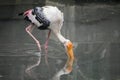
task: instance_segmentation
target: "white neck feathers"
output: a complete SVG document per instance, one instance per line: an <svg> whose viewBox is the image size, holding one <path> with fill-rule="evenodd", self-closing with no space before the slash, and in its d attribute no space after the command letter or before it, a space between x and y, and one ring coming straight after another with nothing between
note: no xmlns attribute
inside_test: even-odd
<svg viewBox="0 0 120 80"><path fill-rule="evenodd" d="M62 36L61 33L56 33L56 35L60 41L60 42L64 44L65 42L69 41L69 40Z"/></svg>

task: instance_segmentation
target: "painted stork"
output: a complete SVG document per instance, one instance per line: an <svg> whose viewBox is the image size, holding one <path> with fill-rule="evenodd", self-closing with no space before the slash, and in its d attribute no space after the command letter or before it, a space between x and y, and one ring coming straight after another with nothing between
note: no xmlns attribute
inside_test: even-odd
<svg viewBox="0 0 120 80"><path fill-rule="evenodd" d="M31 36L36 43L38 47L38 48L41 52L41 46L39 41L32 35L32 30L33 32L34 27L36 27L41 30L49 30L48 36L46 41L45 44L45 48L47 51L48 46L48 42L50 35L51 31L53 31L53 32L57 37L61 43L63 43L64 46L68 57L67 62L64 68L64 72L66 73L70 73L72 71L72 67L74 59L73 46L72 42L64 37L62 35L60 30L61 30L63 24L64 18L63 14L57 7L53 6L44 6L42 7L36 7L32 9L30 9L24 12L19 14L19 15L23 15L25 20L29 21L30 23L30 25L26 28L26 32Z"/></svg>

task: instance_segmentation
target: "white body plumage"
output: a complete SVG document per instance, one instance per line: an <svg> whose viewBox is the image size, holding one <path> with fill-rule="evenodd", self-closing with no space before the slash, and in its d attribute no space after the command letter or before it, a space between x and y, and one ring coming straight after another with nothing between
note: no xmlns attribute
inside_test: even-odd
<svg viewBox="0 0 120 80"><path fill-rule="evenodd" d="M43 13L47 20L48 19L50 22L50 24L48 28L52 30L56 35L61 42L64 43L66 41L68 41L61 35L60 31L62 27L64 19L64 15L63 14L57 7L53 6L46 6L42 7L43 9ZM30 20L30 21L36 25L38 27L42 25L42 23L40 23L35 17L37 16L32 14L32 10L30 11L29 9L27 16ZM25 12L24 14L26 14Z"/></svg>

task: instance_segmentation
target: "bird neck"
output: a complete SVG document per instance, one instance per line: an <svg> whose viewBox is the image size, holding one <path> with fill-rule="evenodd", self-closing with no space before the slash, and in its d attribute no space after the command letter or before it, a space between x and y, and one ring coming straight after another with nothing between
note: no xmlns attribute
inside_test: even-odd
<svg viewBox="0 0 120 80"><path fill-rule="evenodd" d="M70 40L66 39L60 32L58 33L56 33L56 35L60 41L60 42L64 44L66 42Z"/></svg>

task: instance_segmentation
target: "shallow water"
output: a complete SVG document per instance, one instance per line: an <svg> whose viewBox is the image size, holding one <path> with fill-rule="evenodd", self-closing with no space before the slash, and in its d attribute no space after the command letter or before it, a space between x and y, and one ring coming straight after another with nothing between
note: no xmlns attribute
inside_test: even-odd
<svg viewBox="0 0 120 80"><path fill-rule="evenodd" d="M73 70L70 74L61 76L60 80L119 80L120 78L120 70L119 66L120 66L119 62L120 52L120 4L114 5L102 4L98 4L76 5L67 5L51 2L46 2L46 4L53 5L55 5L60 8L60 10L64 12L64 20L65 18L64 24L61 31L64 36L72 41L74 44L75 61L73 66ZM0 80L52 80L53 76L62 68L66 62L67 58L67 56L65 52L64 47L53 34L51 35L48 48L48 57L49 67L45 62L45 58L44 43L47 35L46 35L48 31L40 31L36 28L33 33L40 41L42 46L41 59L41 64L33 68L27 73L25 72L27 68L35 64L36 64L39 59L40 55L38 53L37 47L35 43L34 42L25 31L25 28L28 24L28 22L25 22L22 18L17 16L17 15L20 11L25 10L29 8L31 8L37 5L34 1L32 3L32 1L28 3L27 0L26 1L26 3L20 1L16 2L7 2L12 4L10 5L6 3L0 3L1 8L2 12L1 10L0 23ZM22 4L24 3L28 5L26 5ZM15 4L14 6L13 3ZM34 3L36 4L31 4Z"/></svg>

